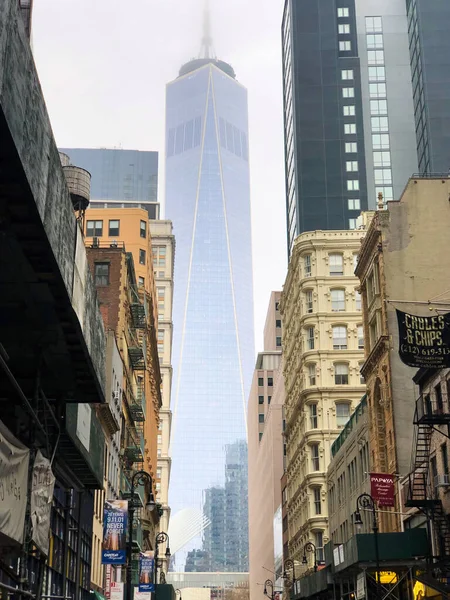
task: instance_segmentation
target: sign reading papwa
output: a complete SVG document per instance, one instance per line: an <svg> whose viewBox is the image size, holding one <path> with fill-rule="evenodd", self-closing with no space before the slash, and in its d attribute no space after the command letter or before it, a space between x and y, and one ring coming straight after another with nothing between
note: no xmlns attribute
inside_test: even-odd
<svg viewBox="0 0 450 600"><path fill-rule="evenodd" d="M432 316L416 316L396 310L399 330L399 354L402 361L409 366L417 368L441 368L450 366L450 313Z"/></svg>

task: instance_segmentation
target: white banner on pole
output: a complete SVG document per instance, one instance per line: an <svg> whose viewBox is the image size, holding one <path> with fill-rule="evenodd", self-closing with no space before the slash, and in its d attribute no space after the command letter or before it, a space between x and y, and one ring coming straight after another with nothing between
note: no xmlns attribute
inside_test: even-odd
<svg viewBox="0 0 450 600"><path fill-rule="evenodd" d="M111 591L110 596L111 600L123 600L124 594L124 583L122 582L112 582L111 585Z"/></svg>
<svg viewBox="0 0 450 600"><path fill-rule="evenodd" d="M23 543L24 525L27 499L28 477L28 470L30 450L19 441L0 420L0 533L20 543Z"/></svg>
<svg viewBox="0 0 450 600"><path fill-rule="evenodd" d="M34 461L32 482L31 501L32 539L38 548L47 556L49 551L49 543L50 521L52 503L55 480L51 467L50 461L43 456L39 450Z"/></svg>

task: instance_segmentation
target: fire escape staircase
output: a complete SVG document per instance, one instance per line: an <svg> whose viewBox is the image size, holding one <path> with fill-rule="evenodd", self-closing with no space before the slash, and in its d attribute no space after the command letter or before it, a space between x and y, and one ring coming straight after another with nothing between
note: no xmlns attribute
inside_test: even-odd
<svg viewBox="0 0 450 600"><path fill-rule="evenodd" d="M430 466L431 441L434 429L438 426L444 425L449 426L450 422L450 413L445 411L442 405L428 395L422 395L417 399L414 420L415 430L415 451L409 480L408 495L405 503L406 507L414 507L420 509L432 523L436 545L439 551L439 558L431 566L432 575L428 573L427 578L431 576L442 586L442 572L450 574L450 522L449 517L445 512L439 495L438 478L432 477ZM447 586L447 593L450 593L450 586ZM437 428L435 432L442 433Z"/></svg>

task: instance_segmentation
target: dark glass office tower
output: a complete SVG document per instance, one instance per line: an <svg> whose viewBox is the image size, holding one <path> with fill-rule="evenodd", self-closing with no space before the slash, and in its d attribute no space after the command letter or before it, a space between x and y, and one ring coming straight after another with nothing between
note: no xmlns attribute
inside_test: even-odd
<svg viewBox="0 0 450 600"><path fill-rule="evenodd" d="M354 8L349 15L345 37L338 39L336 1L308 0L286 0L282 24L284 95L286 179L288 245L289 255L296 236L302 232L316 230L345 229L349 228L349 219L360 214L349 205L349 199L355 199L360 209L367 210L367 192L360 71ZM354 163L355 169L347 176L346 161ZM349 0L343 0L340 4L348 6Z"/></svg>
<svg viewBox="0 0 450 600"><path fill-rule="evenodd" d="M410 43L411 62L419 168L420 173L448 173L450 168L450 2L443 0L407 0L408 28Z"/></svg>
<svg viewBox="0 0 450 600"><path fill-rule="evenodd" d="M168 83L166 105L166 215L172 220L177 244L173 316L174 324L173 356L174 372L172 400L174 423L171 440L172 471L169 495L173 515L183 508L196 508L213 521L205 531L191 540L176 557L176 570L183 570L188 552L188 569L193 570L207 565L212 571L248 571L248 514L241 500L247 496L246 418L246 400L248 396L254 359L253 301L248 140L247 91L236 79L232 66L207 56L182 66L178 79ZM226 529L232 521L234 528L227 533Z"/></svg>
<svg viewBox="0 0 450 600"><path fill-rule="evenodd" d="M124 206L129 208L142 207L148 210L150 219L159 219L159 206L157 202L158 180L158 151L147 151L112 149L61 148L60 150L68 155L72 163L87 170L91 173L91 207L100 208L100 207L111 208Z"/></svg>

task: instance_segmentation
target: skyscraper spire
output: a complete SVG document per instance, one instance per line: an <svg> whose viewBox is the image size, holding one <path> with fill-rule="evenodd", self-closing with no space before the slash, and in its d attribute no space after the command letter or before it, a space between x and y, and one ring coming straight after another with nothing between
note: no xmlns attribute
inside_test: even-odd
<svg viewBox="0 0 450 600"><path fill-rule="evenodd" d="M204 12L203 17L203 33L201 49L200 54L200 58L214 58L213 43L211 33L210 5L209 0L205 0Z"/></svg>

